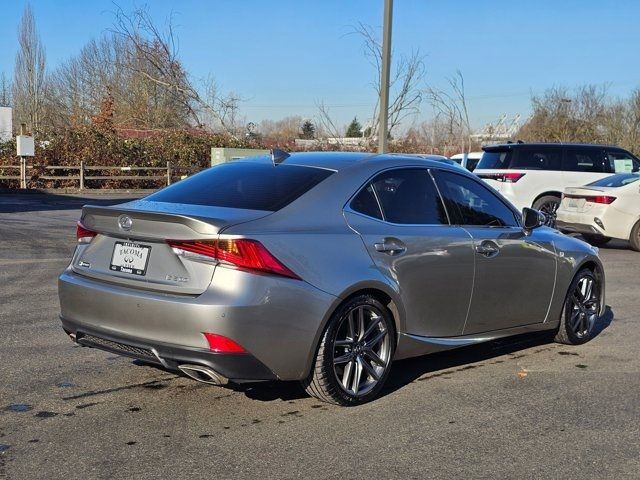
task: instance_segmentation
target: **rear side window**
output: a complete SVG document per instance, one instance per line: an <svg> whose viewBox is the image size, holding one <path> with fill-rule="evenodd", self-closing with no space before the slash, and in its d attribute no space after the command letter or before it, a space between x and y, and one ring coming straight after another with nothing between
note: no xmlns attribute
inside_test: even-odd
<svg viewBox="0 0 640 480"><path fill-rule="evenodd" d="M231 162L211 168L179 182L147 197L151 201L270 211L277 211L292 202L331 175L332 171L316 168L282 164L275 166L270 163L246 162Z"/></svg>
<svg viewBox="0 0 640 480"><path fill-rule="evenodd" d="M512 150L504 150L502 151L490 150L484 152L476 168L481 169L508 169L511 162L511 158L513 153Z"/></svg>
<svg viewBox="0 0 640 480"><path fill-rule="evenodd" d="M378 203L382 209L382 219L390 223L403 224L422 224L426 225L439 224L448 224L448 220L444 206L435 186L427 170L423 169L397 169L380 174L355 197L351 204L351 208L359 212L377 218L381 218L376 214L367 213L368 210L380 210L373 208L374 202Z"/></svg>
<svg viewBox="0 0 640 480"><path fill-rule="evenodd" d="M375 195L372 184L368 184L364 189L360 191L352 201L350 206L355 211L374 218L382 220L382 213Z"/></svg>
<svg viewBox="0 0 640 480"><path fill-rule="evenodd" d="M608 171L605 169L603 152L597 149L566 148L565 155L563 162L563 171L584 172L602 173Z"/></svg>
<svg viewBox="0 0 640 480"><path fill-rule="evenodd" d="M640 174L634 173L625 173L621 174L612 175L588 184L589 186L606 187L620 187L636 182L640 179Z"/></svg>
<svg viewBox="0 0 640 480"><path fill-rule="evenodd" d="M509 207L492 192L479 182L465 176L443 171L437 171L436 178L440 191L444 198L449 212L457 218L457 222L461 225L477 226L506 227L519 226L514 213Z"/></svg>
<svg viewBox="0 0 640 480"><path fill-rule="evenodd" d="M562 152L562 148L539 148L528 147L518 149L511 163L510 167L514 169L539 170L560 170L561 166Z"/></svg>
<svg viewBox="0 0 640 480"><path fill-rule="evenodd" d="M624 151L607 150L607 157L610 167L610 171L615 173L634 172L640 168L640 162L630 154Z"/></svg>

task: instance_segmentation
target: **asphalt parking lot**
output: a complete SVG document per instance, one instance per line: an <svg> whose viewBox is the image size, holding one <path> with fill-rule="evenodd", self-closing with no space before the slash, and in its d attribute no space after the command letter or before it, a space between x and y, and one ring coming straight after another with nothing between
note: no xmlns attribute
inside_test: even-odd
<svg viewBox="0 0 640 480"><path fill-rule="evenodd" d="M0 195L0 478L22 479L57 478L427 478L640 478L640 256L620 241L600 250L607 274L607 313L600 323L600 334L581 348L555 344L542 337L523 337L396 363L382 398L354 409L329 406L308 397L296 383L251 384L235 390L209 386L108 353L73 345L59 326L56 277L67 264L75 243L75 225L82 203L117 202L127 197Z"/></svg>

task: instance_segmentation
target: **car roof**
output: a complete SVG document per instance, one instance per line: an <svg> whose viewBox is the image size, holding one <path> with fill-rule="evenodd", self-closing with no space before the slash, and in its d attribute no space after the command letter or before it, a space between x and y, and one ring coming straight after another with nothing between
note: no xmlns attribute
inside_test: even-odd
<svg viewBox="0 0 640 480"><path fill-rule="evenodd" d="M528 146L543 147L575 147L598 148L612 148L620 150L625 150L617 145L601 144L594 144L563 142L520 142L518 143L508 143L487 145L482 147L483 151L488 151L496 149L519 148Z"/></svg>
<svg viewBox="0 0 640 480"><path fill-rule="evenodd" d="M422 166L447 168L456 171L460 170L460 166L454 166L444 162L440 159L430 159L428 155L420 155L396 153L389 153L381 154L366 152L293 152L281 164L286 165L296 165L328 169L336 171L354 168L377 170L399 166ZM234 161L272 162L268 155L246 157Z"/></svg>

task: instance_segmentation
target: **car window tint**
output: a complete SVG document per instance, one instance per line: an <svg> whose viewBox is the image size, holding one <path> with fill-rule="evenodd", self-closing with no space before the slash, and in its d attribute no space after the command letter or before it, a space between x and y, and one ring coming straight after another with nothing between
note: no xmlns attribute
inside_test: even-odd
<svg viewBox="0 0 640 480"><path fill-rule="evenodd" d="M601 151L597 149L566 148L565 155L563 162L563 171L588 172L605 172L603 157L603 155Z"/></svg>
<svg viewBox="0 0 640 480"><path fill-rule="evenodd" d="M471 178L464 176L438 170L436 177L440 190L445 200L449 213L454 214L461 225L501 227L518 225L514 212L500 199L492 192L479 182Z"/></svg>
<svg viewBox="0 0 640 480"><path fill-rule="evenodd" d="M514 169L547 170L560 170L561 165L562 151L560 148L543 148L527 147L518 149L514 158L511 163L510 167Z"/></svg>
<svg viewBox="0 0 640 480"><path fill-rule="evenodd" d="M369 183L364 189L360 191L352 201L350 207L355 211L374 218L382 219L382 215L377 201L373 192L373 186Z"/></svg>
<svg viewBox="0 0 640 480"><path fill-rule="evenodd" d="M430 175L426 169L397 169L379 174L371 183L380 202L383 212L384 220L392 223L403 224L448 224L448 220L444 206Z"/></svg>
<svg viewBox="0 0 640 480"><path fill-rule="evenodd" d="M301 196L333 173L329 170L302 166L282 164L275 166L270 162L235 161L210 168L150 195L146 200L161 202L201 205L270 211L277 211Z"/></svg>
<svg viewBox="0 0 640 480"><path fill-rule="evenodd" d="M500 151L494 150L490 150L484 152L482 156L477 165L477 169L505 169L509 168L512 156L512 150L504 150Z"/></svg>
<svg viewBox="0 0 640 480"><path fill-rule="evenodd" d="M610 172L621 173L626 173L630 172L637 171L638 161L630 154L626 152L622 151L616 151L608 150L607 153L607 157L610 167Z"/></svg>

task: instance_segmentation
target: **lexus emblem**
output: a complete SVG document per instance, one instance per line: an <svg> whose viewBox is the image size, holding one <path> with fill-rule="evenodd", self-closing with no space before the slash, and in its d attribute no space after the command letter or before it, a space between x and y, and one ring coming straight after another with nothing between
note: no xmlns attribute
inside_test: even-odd
<svg viewBox="0 0 640 480"><path fill-rule="evenodd" d="M119 217L118 221L119 227L123 230L128 231L131 229L132 225L132 220L129 216L125 215L123 215Z"/></svg>

